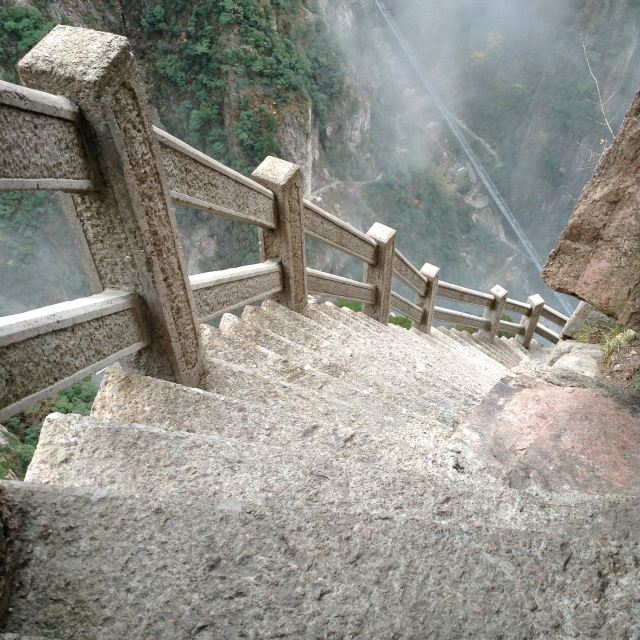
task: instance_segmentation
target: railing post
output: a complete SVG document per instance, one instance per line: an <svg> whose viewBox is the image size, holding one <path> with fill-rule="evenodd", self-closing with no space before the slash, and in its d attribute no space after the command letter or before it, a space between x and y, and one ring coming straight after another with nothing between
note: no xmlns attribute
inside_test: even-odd
<svg viewBox="0 0 640 640"><path fill-rule="evenodd" d="M199 384L202 362L199 328L194 317L193 302L176 230L174 211L170 203L158 145L152 131L147 100L135 66L129 41L122 36L67 26L57 26L19 62L19 73L25 85L64 96L79 104L85 124L89 160L94 162L101 181L96 192L66 198L69 214L77 216L95 267L100 287L136 291L142 300L151 339L150 346L128 363L140 372L190 385Z"/></svg>
<svg viewBox="0 0 640 640"><path fill-rule="evenodd" d="M534 294L528 298L528 302L531 306L531 311L530 315L521 317L521 324L525 329L525 333L519 337L523 347L528 349L532 340L542 312L545 303L542 297L538 294Z"/></svg>
<svg viewBox="0 0 640 640"><path fill-rule="evenodd" d="M382 323L387 324L390 306L391 286L393 271L393 261L396 231L376 221L366 234L377 242L376 255L376 265L366 264L364 270L364 282L376 286L376 305L364 304L363 311L368 315Z"/></svg>
<svg viewBox="0 0 640 640"><path fill-rule="evenodd" d="M498 284L491 289L491 292L494 298L493 304L485 309L484 316L490 323L489 329L478 332L479 337L490 340L494 340L498 331L498 327L505 308L508 292Z"/></svg>
<svg viewBox="0 0 640 640"><path fill-rule="evenodd" d="M277 206L277 226L275 230L260 229L261 260L281 260L283 279L283 290L275 296L277 301L292 310L301 312L307 304L305 238L303 223L302 176L298 166L289 162L269 156L252 172L252 177L258 182L274 192Z"/></svg>
<svg viewBox="0 0 640 640"><path fill-rule="evenodd" d="M433 315L439 282L439 268L426 262L420 271L427 281L427 288L425 296L417 296L416 300L416 304L422 307L423 311L421 322L417 324L416 328L420 331L429 334L431 330L433 319Z"/></svg>

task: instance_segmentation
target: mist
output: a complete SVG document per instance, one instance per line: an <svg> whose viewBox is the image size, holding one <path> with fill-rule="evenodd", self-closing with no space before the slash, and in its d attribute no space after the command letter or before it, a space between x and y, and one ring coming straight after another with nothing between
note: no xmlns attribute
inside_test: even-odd
<svg viewBox="0 0 640 640"><path fill-rule="evenodd" d="M409 45L421 71L433 85L544 263L569 217L576 199L611 137L600 110L582 46L583 41L606 103L606 115L615 132L640 83L638 59L638 9L633 1L614 2L490 0L480 3L473 0L387 0L384 4ZM363 150L368 159L359 179L377 180L381 174L399 176L430 170L451 192L452 200L461 196L467 207L447 230L447 220L440 220L435 234L415 226L412 239L398 238L399 247L419 266L424 262L437 262L447 278L475 288L488 288L497 281L521 297L537 291L558 307L558 301L539 279L539 269L532 264L512 230L489 199L448 127L373 2L348 3L335 0L324 4L329 22L351 68L355 83L371 102L372 115ZM448 255L437 246L457 234L457 256ZM393 211L373 211L393 227L404 223ZM334 193L333 206L340 206L349 196ZM474 222L459 233L465 215Z"/></svg>

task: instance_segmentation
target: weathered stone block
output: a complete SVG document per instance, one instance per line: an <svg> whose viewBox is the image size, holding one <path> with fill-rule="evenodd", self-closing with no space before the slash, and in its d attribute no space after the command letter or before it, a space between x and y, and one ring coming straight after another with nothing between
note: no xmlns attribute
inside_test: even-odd
<svg viewBox="0 0 640 640"><path fill-rule="evenodd" d="M376 222L369 230L367 235L377 242L377 252L376 263L372 265L366 264L364 268L364 281L368 284L376 286L376 303L364 305L363 312L380 322L386 324L388 320L391 298L391 283L393 275L393 268L396 230Z"/></svg>
<svg viewBox="0 0 640 640"><path fill-rule="evenodd" d="M582 332L595 327L602 329L612 329L618 324L615 320L605 315L585 302L581 302L566 324L562 331L562 338L576 339Z"/></svg>
<svg viewBox="0 0 640 640"><path fill-rule="evenodd" d="M640 171L640 92L635 99L612 146L604 152L591 180L585 187L567 226L563 232L541 275L549 286L559 291L577 296L628 327L640 327L640 211L638 204L640 185L638 178Z"/></svg>
<svg viewBox="0 0 640 640"><path fill-rule="evenodd" d="M103 179L100 191L65 199L70 215L77 218L93 259L99 285L104 289L110 287L138 292L143 300L153 342L136 358L136 368L142 372L191 385L198 384L201 372L201 349L191 293L177 235L174 212L170 203L158 144L149 119L149 106L136 70L129 41L122 36L66 26L57 26L19 62L19 71L24 83L36 88L65 96L80 107L87 128L86 137L91 140L93 155Z"/></svg>
<svg viewBox="0 0 640 640"><path fill-rule="evenodd" d="M269 155L252 174L257 182L271 190L275 196L277 208L277 226L276 230L260 229L261 259L282 261L283 290L275 296L277 301L295 311L302 311L307 303L306 278L305 236L303 222L302 177L298 166Z"/></svg>

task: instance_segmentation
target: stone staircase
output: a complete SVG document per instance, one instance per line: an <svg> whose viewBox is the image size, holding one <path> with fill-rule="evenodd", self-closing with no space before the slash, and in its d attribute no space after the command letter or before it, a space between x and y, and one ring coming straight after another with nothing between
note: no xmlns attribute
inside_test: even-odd
<svg viewBox="0 0 640 640"><path fill-rule="evenodd" d="M465 466L465 453L453 436L490 390L511 371L536 373L546 354L536 343L529 352L513 340L484 341L453 329L434 329L430 335L381 323L331 304L312 304L300 315L270 301L245 309L241 319L225 314L218 329L203 328L207 367L204 391L114 369L106 374L90 417L54 414L47 419L25 483L0 483L0 511L9 515L0 534L0 559L5 566L4 595L11 594L2 640L40 637L58 640L272 638L636 638L640 632L640 599L638 589L637 504L629 498L511 489L482 470Z"/></svg>

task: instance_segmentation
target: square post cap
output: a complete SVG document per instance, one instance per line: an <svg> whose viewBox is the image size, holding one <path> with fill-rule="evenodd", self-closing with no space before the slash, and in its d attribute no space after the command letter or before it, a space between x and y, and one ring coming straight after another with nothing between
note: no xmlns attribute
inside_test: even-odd
<svg viewBox="0 0 640 640"><path fill-rule="evenodd" d="M367 235L377 241L383 244L386 244L393 240L396 234L396 230L389 227L381 223L375 222L368 231Z"/></svg>
<svg viewBox="0 0 640 640"><path fill-rule="evenodd" d="M425 263L420 271L421 274L430 280L435 279L439 274L440 268L436 266L429 263Z"/></svg>
<svg viewBox="0 0 640 640"><path fill-rule="evenodd" d="M276 190L283 187L300 173L300 169L298 165L272 156L267 156L257 168L252 173L252 177L261 184Z"/></svg>
<svg viewBox="0 0 640 640"><path fill-rule="evenodd" d="M118 86L135 71L131 45L126 37L110 33L63 25L58 25L29 51L18 63L19 74L25 83L48 91L74 96L80 94L91 103L91 94L98 90Z"/></svg>

